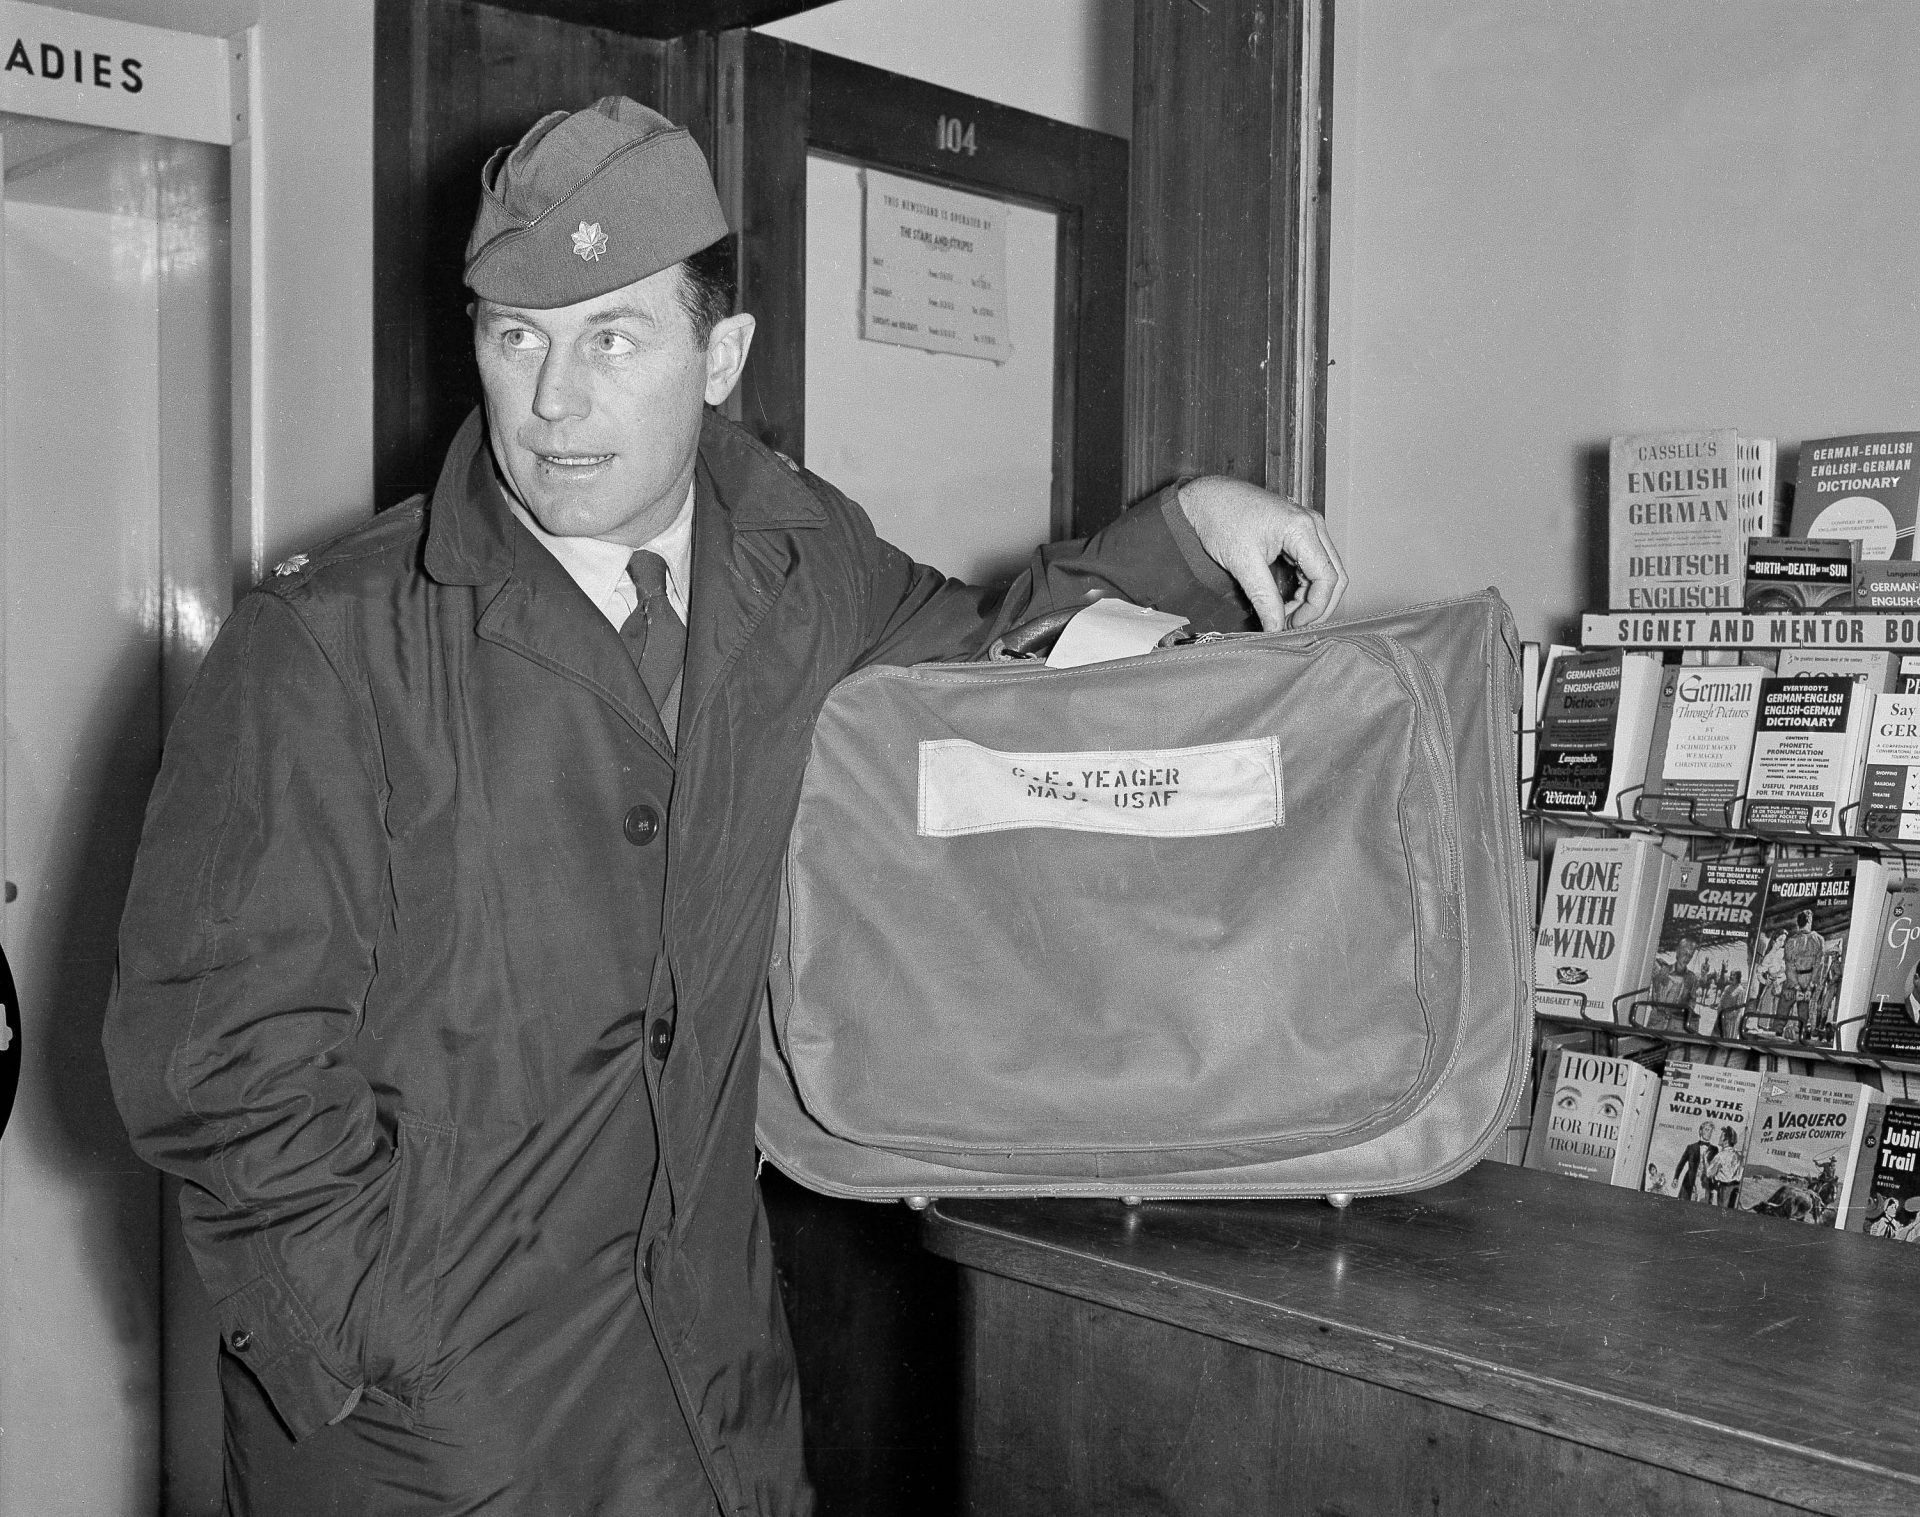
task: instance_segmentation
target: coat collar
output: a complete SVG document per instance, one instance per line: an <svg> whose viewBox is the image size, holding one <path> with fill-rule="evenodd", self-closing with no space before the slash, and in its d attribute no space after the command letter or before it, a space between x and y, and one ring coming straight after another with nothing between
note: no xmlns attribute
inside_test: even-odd
<svg viewBox="0 0 1920 1517"><path fill-rule="evenodd" d="M448 450L431 497L425 559L426 571L440 583L480 585L504 578L514 567L516 526L496 478L482 410L476 407L464 422ZM826 521L824 510L793 466L734 424L709 411L703 425L699 463L708 481L707 514L717 510L725 517L726 535L818 527ZM701 532L696 515L696 585ZM696 513L702 509L701 492L696 484Z"/></svg>
<svg viewBox="0 0 1920 1517"><path fill-rule="evenodd" d="M483 599L478 635L509 646L591 690L609 703L670 761L674 751L618 635L548 552L515 521L494 470L482 413L477 408L464 423L449 449L431 499L424 562L429 575L443 584L499 587ZM793 465L711 412L703 426L696 476L693 558L688 647L678 727L683 750L696 730L701 712L778 595L793 560L790 532L823 526L826 512Z"/></svg>

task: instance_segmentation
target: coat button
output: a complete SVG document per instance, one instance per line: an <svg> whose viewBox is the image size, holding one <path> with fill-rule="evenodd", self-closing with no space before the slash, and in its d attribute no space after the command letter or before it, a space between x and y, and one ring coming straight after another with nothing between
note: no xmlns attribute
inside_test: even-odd
<svg viewBox="0 0 1920 1517"><path fill-rule="evenodd" d="M670 1051L674 1036L673 1024L667 1019L663 1017L654 1019L649 1029L648 1038L649 1052L658 1060L665 1061Z"/></svg>
<svg viewBox="0 0 1920 1517"><path fill-rule="evenodd" d="M651 805L640 804L629 809L623 819L623 832L628 841L637 846L646 846L654 840L660 829L659 813Z"/></svg>
<svg viewBox="0 0 1920 1517"><path fill-rule="evenodd" d="M252 1331L241 1328L231 1332L228 1337L228 1345L233 1352L244 1353L249 1347L253 1338Z"/></svg>

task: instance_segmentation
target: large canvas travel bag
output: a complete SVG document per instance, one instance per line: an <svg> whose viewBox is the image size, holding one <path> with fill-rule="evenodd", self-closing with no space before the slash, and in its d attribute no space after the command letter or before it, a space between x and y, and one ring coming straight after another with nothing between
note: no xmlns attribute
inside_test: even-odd
<svg viewBox="0 0 1920 1517"><path fill-rule="evenodd" d="M797 1181L828 1194L876 1199L981 1194L1246 1197L1379 1194L1437 1185L1468 1168L1498 1135L1521 1092L1530 1035L1531 947L1514 772L1515 632L1505 605L1492 593L1294 633L1231 635L1076 669L1013 661L864 669L836 686L820 714L797 813L762 1037L759 1125L762 1152Z"/></svg>

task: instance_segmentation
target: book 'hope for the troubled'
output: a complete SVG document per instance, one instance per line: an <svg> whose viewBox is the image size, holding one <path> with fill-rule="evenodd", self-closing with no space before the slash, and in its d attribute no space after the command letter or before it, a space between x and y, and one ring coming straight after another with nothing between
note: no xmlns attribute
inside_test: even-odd
<svg viewBox="0 0 1920 1517"><path fill-rule="evenodd" d="M1633 1189L1640 1188L1660 1082L1658 1075L1631 1060L1556 1049L1537 1100L1524 1162L1528 1167Z"/></svg>

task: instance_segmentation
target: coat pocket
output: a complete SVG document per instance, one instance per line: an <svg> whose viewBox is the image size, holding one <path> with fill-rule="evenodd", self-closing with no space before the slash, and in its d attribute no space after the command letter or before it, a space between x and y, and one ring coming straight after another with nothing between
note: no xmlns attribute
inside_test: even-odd
<svg viewBox="0 0 1920 1517"><path fill-rule="evenodd" d="M368 1382L412 1407L418 1407L425 1367L437 1344L441 1241L448 1202L456 1132L454 1124L432 1122L403 1112L399 1119L394 1165L396 1173L390 1206L377 1307L365 1351Z"/></svg>

